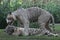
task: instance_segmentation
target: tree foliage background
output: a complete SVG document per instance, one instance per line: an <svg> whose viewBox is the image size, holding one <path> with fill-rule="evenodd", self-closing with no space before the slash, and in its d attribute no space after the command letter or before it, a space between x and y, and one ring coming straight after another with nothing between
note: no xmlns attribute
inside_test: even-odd
<svg viewBox="0 0 60 40"><path fill-rule="evenodd" d="M52 14L53 14L53 15L55 19L55 23L60 23L60 0L0 0L0 28L5 28L7 24L5 18L6 20L6 17L10 10L12 12L19 8L23 8L22 7L24 8L35 7L37 6L48 11Z"/></svg>

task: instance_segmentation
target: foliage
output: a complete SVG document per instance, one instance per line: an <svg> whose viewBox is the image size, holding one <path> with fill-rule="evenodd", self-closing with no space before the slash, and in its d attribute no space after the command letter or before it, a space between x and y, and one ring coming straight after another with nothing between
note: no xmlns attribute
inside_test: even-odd
<svg viewBox="0 0 60 40"><path fill-rule="evenodd" d="M45 4L43 8L48 11L54 16L55 20L56 23L60 23L60 10L59 12L60 8L59 9L60 5L57 4L53 2L48 2L50 3Z"/></svg>

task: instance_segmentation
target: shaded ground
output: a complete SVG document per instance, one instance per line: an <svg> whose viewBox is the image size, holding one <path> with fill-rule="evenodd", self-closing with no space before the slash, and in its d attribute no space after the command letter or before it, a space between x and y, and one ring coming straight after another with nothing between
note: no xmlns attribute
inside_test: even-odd
<svg viewBox="0 0 60 40"><path fill-rule="evenodd" d="M8 34L4 33L4 29L0 29L0 40L60 40L60 35L59 37L55 37L51 36L52 37L44 36L19 36L7 35ZM59 35L60 33L60 23L58 26L56 23L55 28L55 33L56 31Z"/></svg>

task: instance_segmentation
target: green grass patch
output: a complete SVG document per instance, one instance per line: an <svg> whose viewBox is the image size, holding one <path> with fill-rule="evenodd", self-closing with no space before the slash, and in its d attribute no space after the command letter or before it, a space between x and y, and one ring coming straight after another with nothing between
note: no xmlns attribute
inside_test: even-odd
<svg viewBox="0 0 60 40"><path fill-rule="evenodd" d="M55 30L60 30L60 25L55 25Z"/></svg>

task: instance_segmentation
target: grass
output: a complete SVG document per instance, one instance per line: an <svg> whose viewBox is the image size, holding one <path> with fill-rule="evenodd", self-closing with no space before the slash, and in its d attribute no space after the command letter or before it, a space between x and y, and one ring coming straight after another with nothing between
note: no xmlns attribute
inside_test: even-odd
<svg viewBox="0 0 60 40"><path fill-rule="evenodd" d="M55 25L55 29L57 30L60 30L60 25Z"/></svg>
<svg viewBox="0 0 60 40"><path fill-rule="evenodd" d="M55 37L51 36L52 37L44 36L19 36L7 35L8 34L4 33L4 29L0 29L0 40L60 40L60 35L59 37ZM55 25L55 29L58 30L60 30L60 25Z"/></svg>

